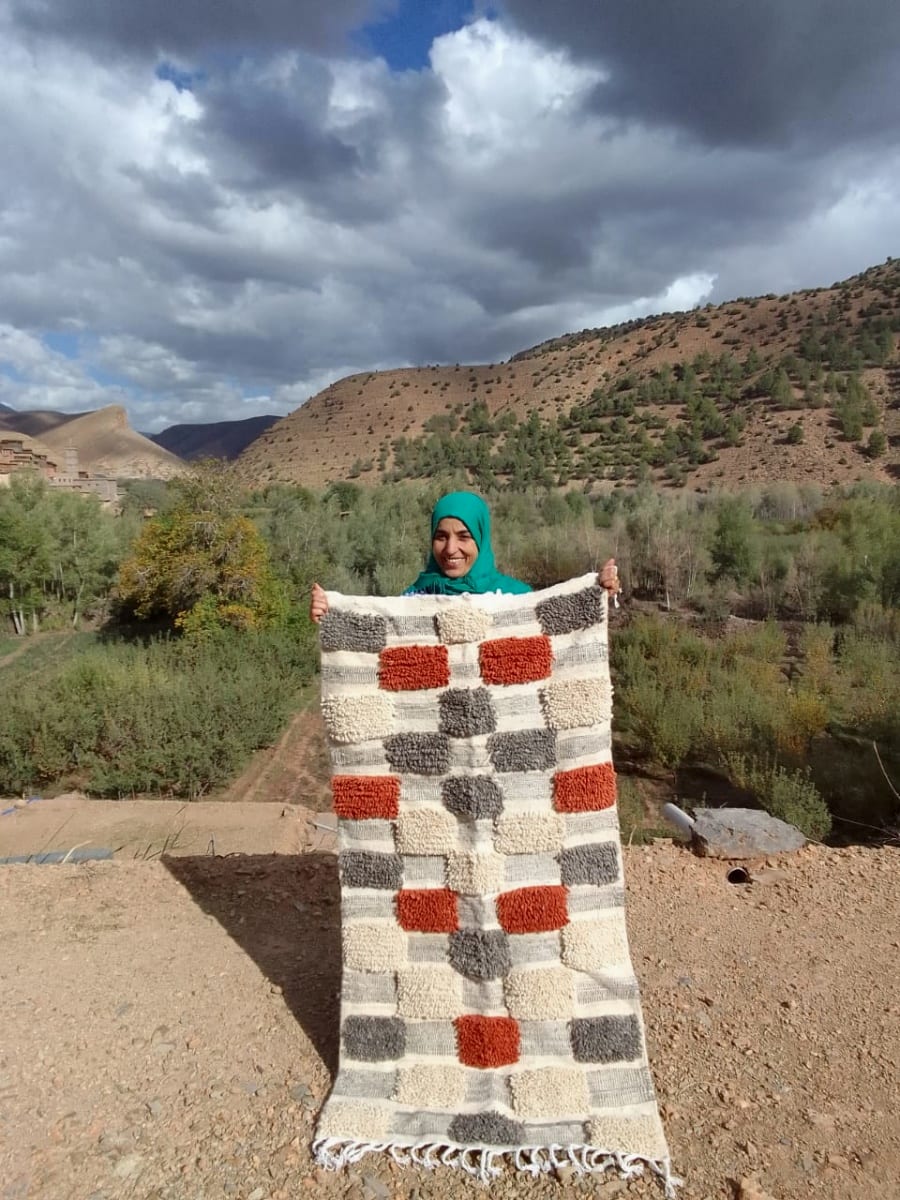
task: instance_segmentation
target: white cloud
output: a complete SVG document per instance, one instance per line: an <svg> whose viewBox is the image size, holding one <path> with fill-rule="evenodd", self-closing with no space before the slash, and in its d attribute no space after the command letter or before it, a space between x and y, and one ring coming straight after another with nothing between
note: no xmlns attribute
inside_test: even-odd
<svg viewBox="0 0 900 1200"><path fill-rule="evenodd" d="M603 74L594 68L575 65L564 51L542 51L534 43L492 21L481 19L460 31L435 39L430 58L435 75L446 90L443 119L447 140L446 151L451 155L462 154L473 165L489 167L492 161L543 150L552 136L565 129L566 121L577 116L582 103Z"/></svg>
<svg viewBox="0 0 900 1200"><path fill-rule="evenodd" d="M900 143L880 137L826 145L733 140L713 148L684 127L615 109L615 62L561 41L552 47L500 20L480 19L435 41L425 68L394 74L383 60L325 56L289 41L273 51L205 59L193 93L155 76L152 54L139 55L121 29L122 53L85 35L29 40L11 23L0 38L0 114L6 146L0 217L0 343L12 369L0 382L0 399L19 408L57 405L67 411L126 402L136 427L155 431L167 423L288 411L340 375L379 367L442 361L495 361L548 336L730 296L831 282L894 252L900 230ZM40 338L48 332L79 334L76 359L52 351ZM197 31L171 25L186 46ZM716 78L709 77L707 101L717 103Z"/></svg>

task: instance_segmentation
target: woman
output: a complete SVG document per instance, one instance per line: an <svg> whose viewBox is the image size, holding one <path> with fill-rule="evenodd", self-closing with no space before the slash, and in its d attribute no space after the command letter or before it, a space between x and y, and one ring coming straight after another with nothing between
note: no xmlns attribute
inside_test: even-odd
<svg viewBox="0 0 900 1200"><path fill-rule="evenodd" d="M431 554L424 570L403 595L433 594L492 593L524 593L532 590L528 584L500 573L496 567L491 541L489 509L485 501L473 493L457 492L443 496L434 507L431 520ZM598 580L611 596L620 590L615 560L609 558L598 574ZM319 622L329 608L326 593L318 584L313 584L309 616L315 622Z"/></svg>

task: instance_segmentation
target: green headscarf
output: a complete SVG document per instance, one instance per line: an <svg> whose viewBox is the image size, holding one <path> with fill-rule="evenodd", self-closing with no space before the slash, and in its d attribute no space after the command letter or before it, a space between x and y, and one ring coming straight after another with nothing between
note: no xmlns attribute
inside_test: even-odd
<svg viewBox="0 0 900 1200"><path fill-rule="evenodd" d="M521 593L532 591L530 586L514 578L504 575L497 570L491 542L490 513L487 505L481 497L469 492L455 492L443 496L434 507L431 519L431 536L432 542L440 520L450 517L461 521L470 532L478 548L478 556L471 570L461 578L450 578L442 573L432 551L425 569L404 594L450 594L471 593L480 594L492 592Z"/></svg>

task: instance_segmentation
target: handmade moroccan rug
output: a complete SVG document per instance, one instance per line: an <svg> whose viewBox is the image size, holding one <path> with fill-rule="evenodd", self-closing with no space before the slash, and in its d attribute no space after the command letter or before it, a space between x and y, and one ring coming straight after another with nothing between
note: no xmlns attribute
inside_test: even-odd
<svg viewBox="0 0 900 1200"><path fill-rule="evenodd" d="M454 1165L486 1180L506 1164L533 1174L570 1163L579 1171L616 1170L627 1178L650 1166L672 1196L675 1186L648 1065L639 993L629 956L611 744L606 595L591 574L530 595L382 598L328 595L330 609L321 623L322 709L332 752L334 805L339 821L343 962L339 1074L318 1123L314 1147L319 1164L338 1169L375 1150L423 1166Z"/></svg>

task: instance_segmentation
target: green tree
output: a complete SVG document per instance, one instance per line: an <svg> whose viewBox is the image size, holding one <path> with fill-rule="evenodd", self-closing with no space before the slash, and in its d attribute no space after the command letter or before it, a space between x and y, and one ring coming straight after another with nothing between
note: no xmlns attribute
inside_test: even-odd
<svg viewBox="0 0 900 1200"><path fill-rule="evenodd" d="M147 522L120 571L115 594L122 609L139 620L165 620L197 637L219 628L262 629L278 626L286 617L287 606L283 590L272 571L267 545L251 520L236 510L240 494L232 468L203 463L196 471L174 483L175 501L170 509Z"/></svg>
<svg viewBox="0 0 900 1200"><path fill-rule="evenodd" d="M8 491L0 492L0 584L4 605L16 633L22 637L31 628L37 629L43 606L42 585L52 570L52 545L48 530L40 518L40 504L46 493L46 485L36 477L22 475L13 477Z"/></svg>
<svg viewBox="0 0 900 1200"><path fill-rule="evenodd" d="M729 498L720 500L710 550L710 555L713 566L712 576L714 580L730 579L738 586L753 579L758 567L759 557L758 533L750 508L744 500L739 498Z"/></svg>
<svg viewBox="0 0 900 1200"><path fill-rule="evenodd" d="M105 602L122 553L129 521L103 509L98 498L51 488L38 476L26 474L14 476L9 487L0 490L0 602L20 635L37 630L43 623L66 621L77 627L84 613L100 611Z"/></svg>

